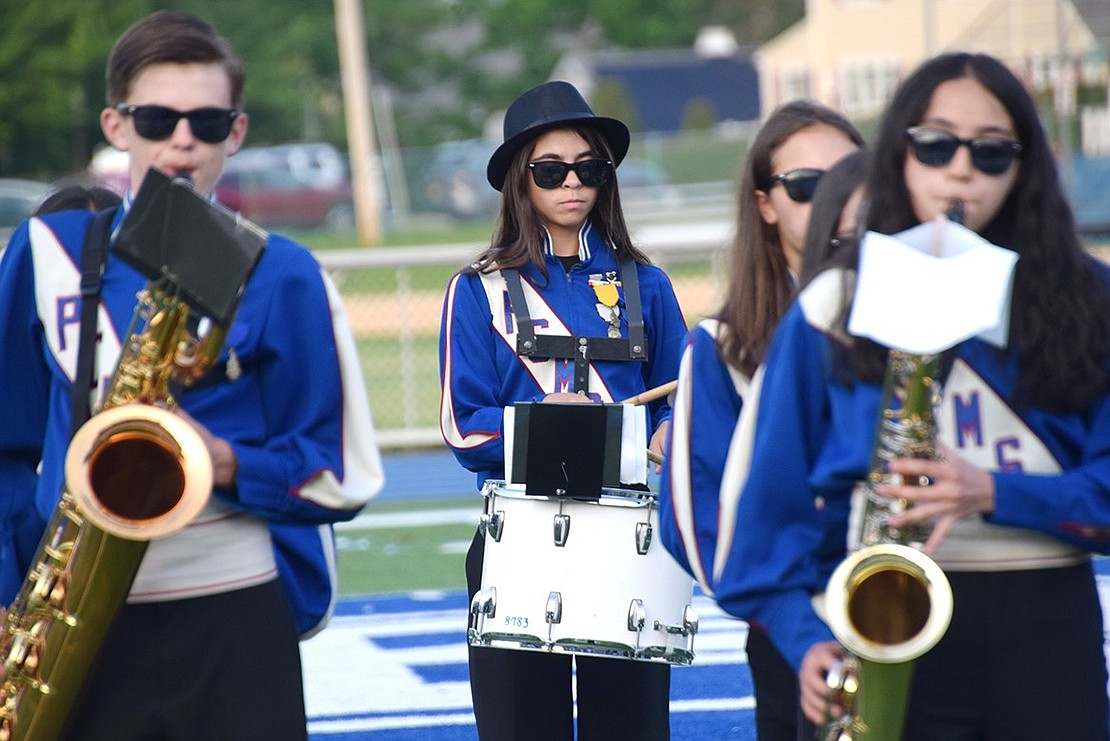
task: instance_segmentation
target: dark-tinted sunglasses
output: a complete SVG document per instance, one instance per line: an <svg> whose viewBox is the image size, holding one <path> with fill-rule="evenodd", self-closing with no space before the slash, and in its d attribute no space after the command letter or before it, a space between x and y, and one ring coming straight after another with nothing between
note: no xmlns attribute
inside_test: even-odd
<svg viewBox="0 0 1110 741"><path fill-rule="evenodd" d="M800 168L772 176L763 190L768 193L774 185L781 182L789 198L797 203L805 203L810 201L813 197L817 186L825 171L813 168Z"/></svg>
<svg viewBox="0 0 1110 741"><path fill-rule="evenodd" d="M121 103L114 107L121 113L132 117L136 131L142 138L154 141L167 140L173 133L181 117L187 119L194 136L204 142L212 144L223 142L229 136L233 122L240 114L239 110L218 108L200 108L182 112L171 108L155 105L132 105Z"/></svg>
<svg viewBox="0 0 1110 741"><path fill-rule="evenodd" d="M547 160L528 163L529 168L536 186L543 189L552 189L560 187L565 180L569 171L573 170L581 184L586 187L595 188L602 186L607 182L612 171L612 161L604 159L592 159L570 163L554 160Z"/></svg>
<svg viewBox="0 0 1110 741"><path fill-rule="evenodd" d="M963 139L948 131L919 127L911 127L905 130L916 159L922 164L932 167L941 167L950 162L960 146L968 147L973 165L985 174L996 176L1005 173L1022 150L1021 144L1015 141L988 137L979 137L971 139Z"/></svg>

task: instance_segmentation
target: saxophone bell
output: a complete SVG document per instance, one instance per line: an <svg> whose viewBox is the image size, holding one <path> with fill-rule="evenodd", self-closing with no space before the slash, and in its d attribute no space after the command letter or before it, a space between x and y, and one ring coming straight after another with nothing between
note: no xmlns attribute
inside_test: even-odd
<svg viewBox="0 0 1110 741"><path fill-rule="evenodd" d="M847 654L828 676L830 701L847 709L843 717L827 721L821 732L821 741L860 741L864 739L900 739L912 677L912 662L933 648L946 633L954 607L950 583L937 563L914 547L891 542L862 548L851 555L832 572L826 593L826 621Z"/></svg>
<svg viewBox="0 0 1110 741"><path fill-rule="evenodd" d="M833 571L826 594L827 621L844 648L865 660L888 664L911 661L926 653L943 637L951 618L953 602L951 587L941 568L930 558L914 547L887 542L862 549L849 556Z"/></svg>
<svg viewBox="0 0 1110 741"><path fill-rule="evenodd" d="M208 499L213 477L212 464L206 445L199 434L187 421L165 408L143 404L127 404L105 410L91 418L76 433L67 452L65 464L66 481L84 517L94 525L114 536L131 540L145 541L164 537L181 529L201 511Z"/></svg>

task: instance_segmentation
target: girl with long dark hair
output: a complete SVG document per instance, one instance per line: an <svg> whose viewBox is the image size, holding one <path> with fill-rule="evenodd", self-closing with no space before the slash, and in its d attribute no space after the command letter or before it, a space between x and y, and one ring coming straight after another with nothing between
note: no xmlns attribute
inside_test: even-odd
<svg viewBox="0 0 1110 741"><path fill-rule="evenodd" d="M577 90L566 82L547 82L522 94L506 111L504 142L491 157L487 173L491 185L502 193L499 222L491 246L450 281L445 300L440 345L442 385L441 431L461 464L476 473L479 485L505 477L504 409L519 401L616 402L674 381L687 328L668 277L632 244L620 206L617 169L629 146L629 132L621 121L594 115ZM484 740L547 739L566 741L575 738L572 655L476 646L470 647L470 681L479 736ZM669 739L670 665L575 654L578 739ZM649 448L662 454L670 408L662 397L649 404ZM478 534L465 560L470 598L482 586L483 540ZM570 354L554 348L560 339L569 339Z"/></svg>
<svg viewBox="0 0 1110 741"><path fill-rule="evenodd" d="M1089 554L1110 547L1110 272L1084 251L1058 180L1052 153L1029 93L1013 73L991 56L961 53L929 59L902 83L883 117L867 188L866 226L890 234L934 219L959 201L965 226L1017 254L1008 343L1001 348L975 336L945 352L942 396L938 410L940 460L898 459L889 465L908 485L879 485L880 495L907 500L912 506L889 521L897 529L920 523L934 528L925 548L944 570L955 594L952 623L938 645L915 662L904 739L1107 738L1107 699L1102 617ZM855 246L838 254L842 265L813 279L784 318L766 359L749 446L751 465L740 485L736 537L717 586L718 601L732 614L767 625L772 640L799 674L803 711L816 724L843 711L830 700L825 677L841 653L819 608L829 575L845 555L850 493L869 474L887 349L849 334L846 324L859 252Z"/></svg>
<svg viewBox="0 0 1110 741"><path fill-rule="evenodd" d="M737 222L723 304L713 317L701 321L689 335L679 378L671 438L660 488L660 527L663 543L711 596L713 592L715 557L732 537L731 522L719 519L721 493L732 435L744 401L745 390L795 292L813 203L831 167L854 153L863 142L858 132L840 113L810 101L795 101L778 108L768 117L751 143L739 180L737 198ZM798 735L798 687L795 673L769 641L761 625L750 625L746 647L756 700L756 720L760 741L793 741Z"/></svg>

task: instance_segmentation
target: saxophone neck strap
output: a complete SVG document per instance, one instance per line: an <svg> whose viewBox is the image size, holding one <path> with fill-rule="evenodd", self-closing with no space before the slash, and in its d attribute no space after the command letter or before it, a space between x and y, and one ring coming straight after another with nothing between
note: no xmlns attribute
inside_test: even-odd
<svg viewBox="0 0 1110 741"><path fill-rule="evenodd" d="M94 361L97 342L97 315L103 275L106 264L112 221L117 209L113 207L97 212L87 227L81 255L81 309L77 369L71 389L71 419L70 438L91 415L90 395L94 385Z"/></svg>
<svg viewBox="0 0 1110 741"><path fill-rule="evenodd" d="M515 317L517 332L516 353L522 357L572 359L575 365L574 380L574 392L589 392L589 364L591 360L610 361L647 361L647 350L636 266L632 259L625 257L620 260L620 276L624 290L625 308L628 336L618 338L602 337L537 335L528 309L519 271L514 268L500 270L505 281Z"/></svg>

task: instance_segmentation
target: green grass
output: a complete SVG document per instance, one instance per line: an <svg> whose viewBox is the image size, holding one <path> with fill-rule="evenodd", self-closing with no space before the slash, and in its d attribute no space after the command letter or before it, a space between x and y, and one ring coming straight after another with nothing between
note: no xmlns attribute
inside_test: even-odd
<svg viewBox="0 0 1110 741"><path fill-rule="evenodd" d="M469 509L474 513L472 521L443 524L416 524L407 526L342 529L337 530L338 565L340 594L358 595L420 590L460 589L465 587L464 569L465 549L473 537L481 507L481 500L476 495L473 501L413 502L368 505L362 515L372 518L376 515L400 512L430 512L443 508L454 510Z"/></svg>
<svg viewBox="0 0 1110 741"><path fill-rule="evenodd" d="M494 218L464 220L414 218L409 224L383 228L380 244L372 245L360 245L354 232L329 232L324 230L302 231L296 230L281 232L317 251L364 247L378 249L419 245L438 245L464 243L485 244L489 242L494 228Z"/></svg>
<svg viewBox="0 0 1110 741"><path fill-rule="evenodd" d="M421 265L402 268L366 269L347 269L340 272L337 277L338 285L343 293L384 293L393 294L397 291L400 281L404 280L408 289L412 291L430 290L440 293L445 289L449 280L462 266L469 259L477 254L477 250L473 255L468 254L460 259L459 264ZM399 270L403 270L403 279L399 275Z"/></svg>
<svg viewBox="0 0 1110 741"><path fill-rule="evenodd" d="M358 344L364 376L370 397L370 402L375 426L380 429L419 428L438 426L439 376L438 335L413 337L411 366L402 368L399 338L361 339ZM406 397L410 397L414 403L410 406L405 405Z"/></svg>

